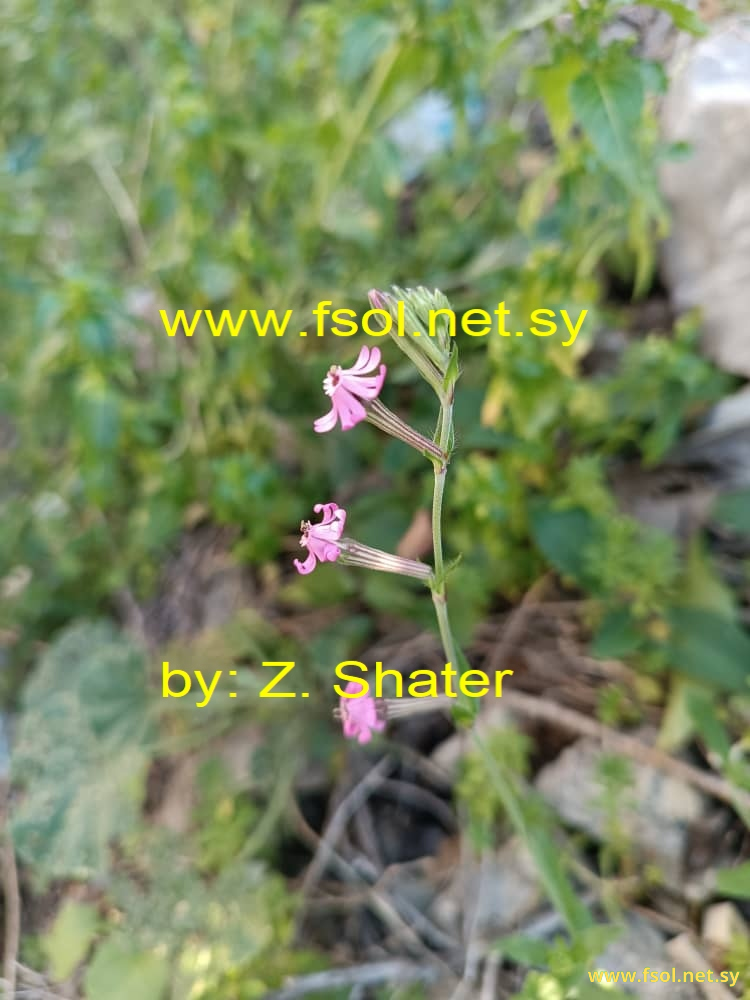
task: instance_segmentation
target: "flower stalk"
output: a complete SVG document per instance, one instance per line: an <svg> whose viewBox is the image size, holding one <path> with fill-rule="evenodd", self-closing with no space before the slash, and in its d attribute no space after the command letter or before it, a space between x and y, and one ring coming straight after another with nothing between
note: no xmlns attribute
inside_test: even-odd
<svg viewBox="0 0 750 1000"><path fill-rule="evenodd" d="M343 537L338 542L340 552L338 561L343 564L362 567L378 571L394 573L399 575L412 577L426 582L432 577L432 568L418 561L405 558L368 546L354 540Z"/></svg>
<svg viewBox="0 0 750 1000"><path fill-rule="evenodd" d="M418 432L381 403L379 398L365 404L366 416L367 421L385 433L409 445L427 457L442 464L447 461L447 453L434 442Z"/></svg>

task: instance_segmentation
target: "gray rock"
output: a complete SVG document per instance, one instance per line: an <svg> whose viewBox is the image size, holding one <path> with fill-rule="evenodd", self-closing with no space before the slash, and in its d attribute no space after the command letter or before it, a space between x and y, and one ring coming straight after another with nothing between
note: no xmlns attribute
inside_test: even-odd
<svg viewBox="0 0 750 1000"><path fill-rule="evenodd" d="M663 129L666 140L689 142L693 152L684 160L663 165L662 188L673 211L673 230L663 250L663 270L675 307L681 311L700 305L705 321L704 351L727 372L750 376L750 330L746 319L750 305L750 51L750 17L736 16L715 23L707 37L678 48L670 67L671 85L662 110Z"/></svg>
<svg viewBox="0 0 750 1000"><path fill-rule="evenodd" d="M456 932L455 922L457 914L464 913L473 928L471 935L483 940L491 940L514 929L539 908L543 901L543 895L533 860L525 847L518 838L512 838L495 852L486 851L481 863L468 861L458 869L457 876L433 906L433 916L441 924Z"/></svg>
<svg viewBox="0 0 750 1000"><path fill-rule="evenodd" d="M641 859L657 865L669 885L680 885L684 876L684 859L690 826L704 814L708 805L705 797L689 785L648 766L630 762L633 784L623 791L618 801L616 818L618 825ZM537 776L536 787L545 799L567 823L585 831L597 839L606 840L610 818L601 801L600 765L605 752L599 743L582 738L567 748L552 762L544 767Z"/></svg>
<svg viewBox="0 0 750 1000"><path fill-rule="evenodd" d="M668 953L662 935L647 922L639 918L630 918L626 933L611 944L596 960L595 967L603 971L633 973L642 978L644 970L648 969L655 973L670 973L670 979L674 968L674 982L650 982L650 975L645 978L649 981L625 985L621 982L616 985L618 989L643 1000L663 1000L667 996L672 1000L702 1000L701 993L695 985L680 982L682 970Z"/></svg>

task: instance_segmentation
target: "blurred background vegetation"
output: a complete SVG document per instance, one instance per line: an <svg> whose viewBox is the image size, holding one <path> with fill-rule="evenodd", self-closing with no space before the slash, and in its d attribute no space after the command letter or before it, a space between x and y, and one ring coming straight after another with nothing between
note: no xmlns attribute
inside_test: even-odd
<svg viewBox="0 0 750 1000"><path fill-rule="evenodd" d="M309 786L306 819L315 837L336 781L353 767L331 718L333 666L393 636L395 649L433 627L429 602L410 584L329 566L302 580L290 569L297 524L317 501L344 502L360 540L393 551L430 495L430 470L419 456L371 431L315 436L311 422L328 408L319 386L329 364L352 361L361 340L209 336L167 338L159 309L294 309L296 331L320 298L364 312L368 288L422 284L444 290L457 310L507 303L517 317L543 307L589 312L573 349L539 339L461 338L462 366L446 535L451 554L464 556L452 578L453 614L464 642L503 616L547 573L565 598L576 598L590 656L625 662L634 684L609 682L594 691L587 710L615 728L658 718L663 749L709 748L712 766L736 788L750 788L745 759L750 641L743 624L750 593L747 493L721 482L708 517L669 532L628 514L615 480L659 469L683 434L738 383L700 356L700 315L672 319L655 269L658 244L670 222L656 179L661 162L688 153L661 140L655 107L667 83L662 63L645 58L634 37L611 30L623 5L618 0L454 3L449 0L322 2L7 0L0 16L0 309L0 666L23 915L19 958L26 985L92 1000L250 1000L280 986L284 977L354 961L367 950L356 935L343 950L299 932L300 882L312 848L290 825L289 799ZM237 669L236 700L221 690L205 710L160 696L162 659L186 670ZM428 432L435 417L429 396L390 344L385 402ZM489 799L475 816L485 782L471 759L450 800L461 822L497 838L503 811ZM303 709L258 700L265 660L297 660L297 685L313 693ZM590 937L541 962L563 997L603 943ZM616 875L644 871L610 829L604 840ZM700 32L700 19L675 0L653 1L683 31ZM403 734L423 753L450 732L443 719L433 736ZM517 969L539 967L539 955L508 949ZM616 352L601 347L612 330L623 332ZM539 973L530 973L523 996L537 996ZM540 737L532 763L553 752ZM519 736L508 754L522 772Z"/></svg>

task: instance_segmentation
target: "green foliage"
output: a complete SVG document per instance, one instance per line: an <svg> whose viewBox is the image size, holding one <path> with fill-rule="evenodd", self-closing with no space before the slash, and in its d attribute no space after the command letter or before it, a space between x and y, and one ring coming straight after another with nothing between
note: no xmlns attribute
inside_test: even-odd
<svg viewBox="0 0 750 1000"><path fill-rule="evenodd" d="M14 778L25 791L13 815L13 835L20 855L29 865L36 881L43 884L56 877L100 877L109 870L109 846L112 838L132 830L138 824L154 733L153 698L147 687L144 661L140 653L108 623L74 625L59 636L46 652L24 690L22 710L12 761Z"/></svg>
<svg viewBox="0 0 750 1000"><path fill-rule="evenodd" d="M725 494L718 498L714 510L715 519L725 525L731 530L743 535L750 535L750 489L745 489Z"/></svg>
<svg viewBox="0 0 750 1000"><path fill-rule="evenodd" d="M218 989L224 978L242 968L249 980L258 979L267 987L273 983L263 975L270 955L286 950L291 941L294 904L280 876L272 874L257 862L228 862L210 882L198 877L189 851L181 841L162 833L136 837L127 846L127 856L137 880L124 872L114 874L110 891L112 903L121 916L117 930L103 942L95 957L107 947L102 963L121 960L122 941L127 941L130 964L149 963L156 979L156 956L167 966L171 998L219 997Z"/></svg>
<svg viewBox="0 0 750 1000"><path fill-rule="evenodd" d="M93 905L68 900L59 911L52 926L41 942L49 965L51 976L56 982L67 979L86 955L95 937L101 921Z"/></svg>
<svg viewBox="0 0 750 1000"><path fill-rule="evenodd" d="M36 881L97 879L103 905L67 903L42 941L51 973L62 980L94 948L84 985L91 998L253 1000L319 959L291 950L292 901L280 878L248 856L267 856L301 750L330 761L330 726L304 744L297 738L308 719L275 728L264 747L267 784L284 761L266 807L234 787L214 760L201 769L190 832L180 843L147 835L141 816L160 721L174 743L200 745L250 705L260 721L273 714L256 700L259 662L305 654L305 689L365 645L373 624L429 623L413 585L326 567L306 579L288 576L290 535L315 501L348 496L349 523L364 542L394 549L417 502L427 506L428 472L405 447L364 432L314 438L310 423L326 406L319 384L331 360L347 361L361 344L299 337L318 298L363 311L367 288L419 282L446 289L458 310L506 301L520 319L542 306L587 316L572 348L527 336L463 342L448 543L464 558L448 579L458 633L465 638L496 597L515 597L550 566L592 598L593 654L629 658L638 670L673 669L696 683L675 708L739 784L748 777L717 695L747 693L748 637L706 578L672 541L620 514L607 479L610 459L626 455L653 466L729 383L698 355L699 317L685 317L671 337L647 336L628 345L611 374L592 379L579 366L600 328L620 318L603 310L603 263L635 297L648 291L667 217L655 184L658 164L678 151L662 147L654 109L665 75L625 41L601 42L620 1L447 4L441 0L272 4L193 0L182 10L171 4L9 0L0 45L0 265L0 409L9 422L0 426L0 631L13 665L1 681L8 701L34 663L22 695L12 774L22 793L12 821L16 846ZM234 714L217 704L194 726L149 692L143 655L110 625L70 624L107 613L126 594L142 601L157 594L165 560L181 534L203 520L232 527L235 553L286 612L305 614L304 637L296 638L263 616L172 645L180 667L242 665ZM570 887L549 816L522 784L529 748L519 734L504 734L468 760L458 791L476 838L486 843L515 808L549 892L575 934L543 954L508 945L508 956L546 969L528 975L523 997L602 996L581 972L602 946ZM168 338L158 314L179 309L294 309L294 334L262 340L251 334ZM430 90L446 96L454 115L445 148L419 162L386 131L396 116ZM434 405L412 370L384 346L390 371L384 399L428 432ZM541 101L553 141L540 150L518 124L526 98ZM715 518L741 535L748 532L745 493L719 500ZM700 31L697 17L674 0L652 0L686 30ZM620 691L610 690L600 712L612 724L625 714ZM614 773L607 792L613 802L624 776ZM534 28L534 46L515 45Z"/></svg>
<svg viewBox="0 0 750 1000"><path fill-rule="evenodd" d="M497 943L496 948L500 954L522 965L545 970L529 972L520 993L514 995L520 1000L546 1000L579 997L589 999L611 997L617 1000L624 1000L625 994L608 986L606 990L591 983L588 973L594 966L594 960L622 933L618 927L606 924L599 924L586 927L575 934L570 942L559 937L550 943L518 935L506 937Z"/></svg>
<svg viewBox="0 0 750 1000"><path fill-rule="evenodd" d="M523 735L510 730L494 731L486 745L474 730L474 750L465 758L463 775L456 791L469 810L470 831L478 842L492 840L498 817L506 813L533 858L539 878L551 902L562 916L571 934L580 933L591 924L591 915L578 897L569 877L553 832L554 824L543 801L531 792L520 777L527 767L528 742Z"/></svg>
<svg viewBox="0 0 750 1000"><path fill-rule="evenodd" d="M145 1000L163 1000L168 982L169 968L165 958L151 951L138 952L124 934L117 934L105 941L98 949L86 971L84 983L87 995L105 1000L127 1000L136 993Z"/></svg>
<svg viewBox="0 0 750 1000"><path fill-rule="evenodd" d="M198 776L199 797L194 817L197 831L198 849L198 866L209 873L218 871L235 860L258 818L258 813L246 796L230 794L231 783L225 769L220 760L215 758L205 761Z"/></svg>
<svg viewBox="0 0 750 1000"><path fill-rule="evenodd" d="M716 879L716 885L719 892L731 897L743 899L750 898L750 861L730 869L723 869L717 872Z"/></svg>

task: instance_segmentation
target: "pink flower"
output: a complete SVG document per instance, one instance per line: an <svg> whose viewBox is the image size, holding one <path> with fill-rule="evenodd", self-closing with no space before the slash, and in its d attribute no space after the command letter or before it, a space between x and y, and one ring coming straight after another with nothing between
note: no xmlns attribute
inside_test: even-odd
<svg viewBox="0 0 750 1000"><path fill-rule="evenodd" d="M346 519L346 511L335 503L315 504L314 510L316 513L323 512L322 522L314 525L309 521L302 521L300 528L301 532L300 545L308 549L308 555L304 562L295 559L294 564L301 575L310 574L319 561L336 561L340 553L340 548L336 543L342 535Z"/></svg>
<svg viewBox="0 0 750 1000"><path fill-rule="evenodd" d="M339 418L343 430L349 430L366 418L367 413L360 400L374 400L380 392L386 373L386 366L380 364L381 353L379 349L363 346L353 367L345 369L337 365L331 367L323 383L325 393L331 397L332 407L329 413L313 422L315 431L321 433L332 430ZM377 368L377 374L373 374Z"/></svg>
<svg viewBox="0 0 750 1000"><path fill-rule="evenodd" d="M367 743L371 740L373 732L379 732L385 729L386 723L383 713L379 709L376 701L369 693L356 698L341 697L340 702L340 710L339 714L342 721L344 736L349 739L356 738L361 745ZM348 694L356 694L362 690L362 682L350 680L345 689Z"/></svg>

